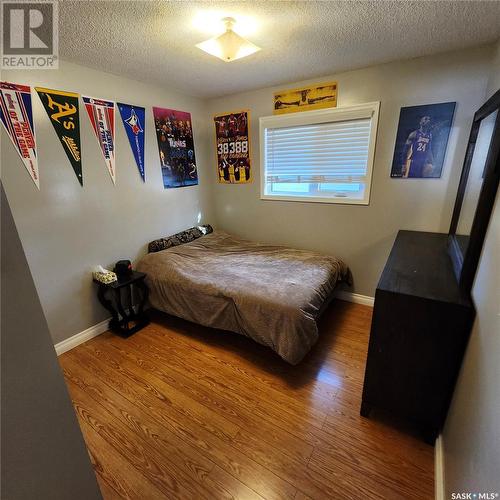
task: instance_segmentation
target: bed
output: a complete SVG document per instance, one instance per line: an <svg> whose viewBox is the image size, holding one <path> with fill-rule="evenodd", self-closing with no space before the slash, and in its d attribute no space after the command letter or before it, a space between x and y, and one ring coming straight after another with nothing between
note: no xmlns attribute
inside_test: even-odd
<svg viewBox="0 0 500 500"><path fill-rule="evenodd" d="M153 307L169 314L203 325L242 334L272 349L284 360L294 365L300 362L318 338L317 320L331 298L336 285L340 282L350 282L350 271L342 261L334 257L308 251L258 243L238 238L222 231L217 230L186 243L180 237L175 246L159 251L153 251L139 261L136 269L147 274L146 281L150 290L150 302ZM159 249L151 243L150 250Z"/></svg>

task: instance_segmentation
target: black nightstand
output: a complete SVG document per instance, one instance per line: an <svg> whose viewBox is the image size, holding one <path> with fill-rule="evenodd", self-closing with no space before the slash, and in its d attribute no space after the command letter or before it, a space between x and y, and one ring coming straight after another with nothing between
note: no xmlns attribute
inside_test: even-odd
<svg viewBox="0 0 500 500"><path fill-rule="evenodd" d="M112 314L112 318L109 323L109 329L123 336L127 337L138 331L149 324L149 319L144 311L144 306L149 295L149 291L144 281L146 274L140 272L134 271L125 277L119 277L117 281L108 284L102 283L94 279L93 281L98 284L98 298L101 304ZM127 301L127 311L124 307L122 301L122 290L126 289ZM132 296L138 296L138 303L134 306ZM111 299L106 296L109 292Z"/></svg>

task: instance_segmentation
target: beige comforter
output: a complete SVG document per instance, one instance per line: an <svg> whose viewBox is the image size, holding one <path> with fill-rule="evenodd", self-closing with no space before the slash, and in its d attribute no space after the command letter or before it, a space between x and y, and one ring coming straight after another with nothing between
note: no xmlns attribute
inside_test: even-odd
<svg viewBox="0 0 500 500"><path fill-rule="evenodd" d="M146 255L137 265L138 270L147 273L146 281L150 289L150 301L154 308L199 324L243 334L271 348L286 361L292 364L299 363L318 338L317 319L323 305L331 295L338 281L350 281L350 271L343 262L333 257L307 251L262 244L240 239L220 231L216 231L189 243Z"/></svg>

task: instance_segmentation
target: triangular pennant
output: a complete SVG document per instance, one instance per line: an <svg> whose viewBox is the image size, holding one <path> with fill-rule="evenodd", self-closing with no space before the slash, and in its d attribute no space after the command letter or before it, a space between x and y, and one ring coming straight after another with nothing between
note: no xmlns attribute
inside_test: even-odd
<svg viewBox="0 0 500 500"><path fill-rule="evenodd" d="M121 103L117 103L118 107L129 141L138 169L143 181L145 181L144 157L145 141L145 135L144 131L145 125L145 108Z"/></svg>
<svg viewBox="0 0 500 500"><path fill-rule="evenodd" d="M0 82L0 118L6 131L23 162L24 165L38 189L40 189L35 136L32 106L30 87L4 82Z"/></svg>
<svg viewBox="0 0 500 500"><path fill-rule="evenodd" d="M79 182L83 187L83 180L81 158L80 125L79 122L79 94L36 87L39 96L71 164Z"/></svg>
<svg viewBox="0 0 500 500"><path fill-rule="evenodd" d="M114 120L115 104L113 101L109 101L82 96L88 115L102 151L109 173L114 184L116 183L115 158L115 149L114 145L115 131L115 124Z"/></svg>

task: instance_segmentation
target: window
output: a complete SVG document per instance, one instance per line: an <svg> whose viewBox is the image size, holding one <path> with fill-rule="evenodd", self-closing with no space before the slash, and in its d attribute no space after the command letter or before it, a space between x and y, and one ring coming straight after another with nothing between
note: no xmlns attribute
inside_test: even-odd
<svg viewBox="0 0 500 500"><path fill-rule="evenodd" d="M368 204L369 200L379 108L379 102L340 108L332 108L260 118L261 178L261 199L331 203Z"/></svg>

